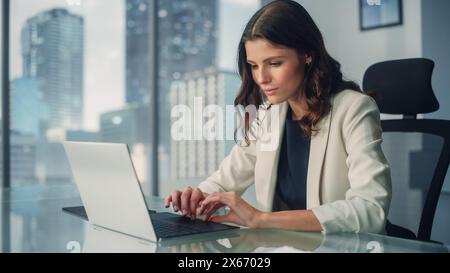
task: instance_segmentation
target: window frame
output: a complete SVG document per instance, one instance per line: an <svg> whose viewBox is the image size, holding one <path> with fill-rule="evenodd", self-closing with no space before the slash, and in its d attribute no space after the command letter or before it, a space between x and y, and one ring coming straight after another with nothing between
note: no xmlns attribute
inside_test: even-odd
<svg viewBox="0 0 450 273"><path fill-rule="evenodd" d="M10 118L10 107L9 100L10 96L9 79L9 66L10 60L9 51L10 31L9 27L10 17L10 0L4 0L2 3L2 15L1 19L2 21L2 27L1 31L2 41L1 49L2 53L2 74L1 78L2 100L1 104L2 106L2 131L1 129L2 135L2 183L1 188L10 188L10 126L9 122Z"/></svg>

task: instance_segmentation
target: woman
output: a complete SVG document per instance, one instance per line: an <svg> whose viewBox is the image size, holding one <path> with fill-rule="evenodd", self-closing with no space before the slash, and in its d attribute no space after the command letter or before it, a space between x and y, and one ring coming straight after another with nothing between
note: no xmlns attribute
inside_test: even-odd
<svg viewBox="0 0 450 273"><path fill-rule="evenodd" d="M259 113L269 111L260 105L278 106L281 125L280 140L274 151L260 150L259 139L250 140L249 133L254 123L247 118L243 130L246 145L236 145L228 156L223 161L218 170L194 189L190 188L168 195L164 201L167 208L171 202L175 211L181 210L184 215L192 217L204 215L207 220L218 222L229 222L253 228L275 228L302 231L345 232L363 232L383 233L391 196L390 174L389 167L381 148L381 130L378 109L373 99L362 93L357 85L343 80L340 64L327 53L321 33L306 10L296 2L279 0L266 5L253 16L246 26L239 45L238 63L242 84L234 105L256 105ZM252 207L239 196L254 182L259 209ZM228 215L210 216L223 205L230 209Z"/></svg>

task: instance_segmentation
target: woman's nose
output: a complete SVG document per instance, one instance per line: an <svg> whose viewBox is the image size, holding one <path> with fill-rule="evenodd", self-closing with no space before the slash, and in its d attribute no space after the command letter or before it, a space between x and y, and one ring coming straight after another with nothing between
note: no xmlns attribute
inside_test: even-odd
<svg viewBox="0 0 450 273"><path fill-rule="evenodd" d="M265 69L261 69L256 73L258 73L257 78L258 85L259 84L265 84L270 82L271 81L271 77L267 70Z"/></svg>

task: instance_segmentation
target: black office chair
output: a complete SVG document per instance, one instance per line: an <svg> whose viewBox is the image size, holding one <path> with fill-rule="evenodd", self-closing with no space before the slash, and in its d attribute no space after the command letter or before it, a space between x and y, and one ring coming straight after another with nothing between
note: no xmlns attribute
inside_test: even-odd
<svg viewBox="0 0 450 273"><path fill-rule="evenodd" d="M411 168L408 184L409 189L414 188L416 195L419 190L423 190L423 197L425 201L419 214L420 222L416 233L407 228L392 223L388 220L386 227L387 234L391 236L426 241L430 241L434 217L443 184L448 168L450 160L450 120L417 119L417 114L431 113L439 109L439 104L432 90L431 80L434 62L427 59L404 59L378 63L369 67L364 76L363 85L365 92L373 92L381 113L403 115L403 119L382 120L383 139L387 133L420 133L428 135L426 139L440 137L442 144L441 149L437 151L437 164L430 172L430 178L421 177L426 171L421 168ZM400 204L401 209L397 216L409 213L407 206L415 203L411 202L407 204ZM396 195L401 198L406 192L394 192L396 180L393 176L393 197L392 204ZM430 156L426 154L425 159L421 159L416 165L428 164ZM405 138L392 146L408 146ZM440 141L434 139L425 143L430 147ZM409 160L413 162L417 152L409 153ZM415 196L419 198L409 198L412 200L421 199L419 194ZM391 162L392 172L396 171ZM389 219L395 222L397 219Z"/></svg>

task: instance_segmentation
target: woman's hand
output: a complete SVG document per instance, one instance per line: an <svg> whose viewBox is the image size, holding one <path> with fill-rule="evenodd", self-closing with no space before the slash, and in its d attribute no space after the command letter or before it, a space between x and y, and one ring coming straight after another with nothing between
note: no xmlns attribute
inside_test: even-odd
<svg viewBox="0 0 450 273"><path fill-rule="evenodd" d="M168 208L171 202L175 212L181 211L183 215L195 219L197 212L199 208L199 203L206 198L208 194L203 192L198 188L193 189L193 188L189 187L183 191L176 191L169 195L165 199L165 207Z"/></svg>
<svg viewBox="0 0 450 273"><path fill-rule="evenodd" d="M238 195L234 192L216 192L218 193L213 193L206 197L201 203L200 207L199 214L204 214L206 219L215 222L229 222L248 227L253 228L258 227L258 223L260 218L263 213L255 208L251 206ZM216 210L223 206L228 206L230 209L229 213L225 215L210 217Z"/></svg>

